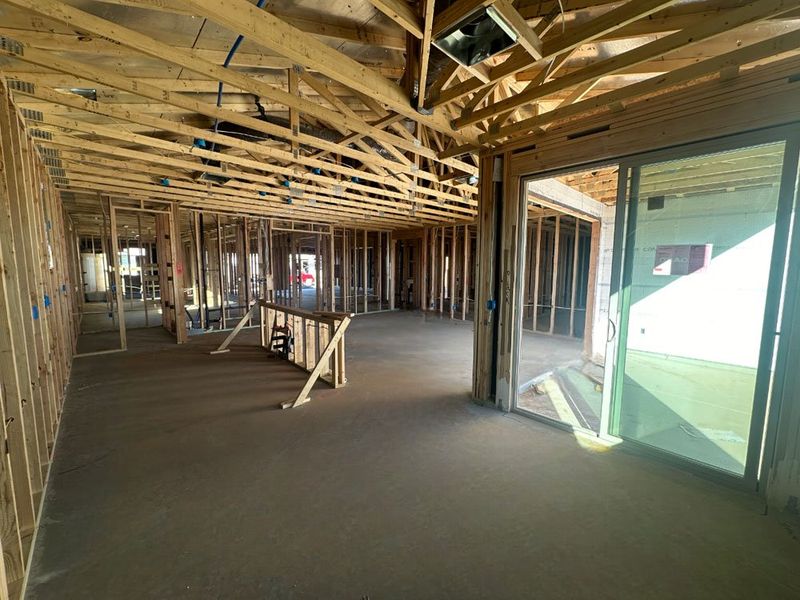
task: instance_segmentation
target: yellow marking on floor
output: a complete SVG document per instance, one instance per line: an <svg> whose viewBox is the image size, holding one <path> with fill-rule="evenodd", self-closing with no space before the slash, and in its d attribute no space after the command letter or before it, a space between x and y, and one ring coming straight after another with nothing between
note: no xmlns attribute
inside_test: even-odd
<svg viewBox="0 0 800 600"><path fill-rule="evenodd" d="M550 376L540 384L542 388L548 395L561 421L575 427L582 427L575 417L574 413L563 394L557 382Z"/></svg>

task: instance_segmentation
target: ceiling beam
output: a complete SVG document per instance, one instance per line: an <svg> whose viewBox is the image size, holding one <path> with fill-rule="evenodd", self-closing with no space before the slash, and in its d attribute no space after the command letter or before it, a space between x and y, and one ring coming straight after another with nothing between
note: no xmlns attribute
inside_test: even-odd
<svg viewBox="0 0 800 600"><path fill-rule="evenodd" d="M589 42L676 3L679 0L638 0L618 7L543 44L542 51L542 58L549 59ZM511 53L506 61L490 69L489 83L504 79L530 66L533 61L524 48ZM438 98L431 98L431 107L454 101L478 90L485 84L475 77L441 92Z"/></svg>
<svg viewBox="0 0 800 600"><path fill-rule="evenodd" d="M302 200L339 201L360 210L376 210L393 212L403 215L405 208L396 201L383 200L343 193L330 192L302 184L292 185L293 192L281 186L269 187L273 182L270 178L254 173L211 167L204 167L210 172L251 182L247 184L238 181L230 185L245 186L248 190L250 201L262 204L264 198L277 197L285 201L288 197L298 201ZM97 157L92 153L97 152L113 156L133 158L161 166L163 176L171 174L165 171L165 166L184 166L193 167L194 164L167 157L101 144L70 136L57 134L50 140L37 140L38 144L45 147L68 148L74 148L79 152L69 152L63 153L74 161L77 154L81 163L92 163ZM168 186L158 185L155 189L167 195L176 187L199 186L208 194L212 190L220 190L221 186L210 184L196 184L188 180L181 182L177 178ZM417 210L437 213L435 220L459 218L468 218L475 213L474 209L464 210L460 215L446 212L441 205L432 204L432 208L424 207ZM262 197L261 192L266 192L266 196ZM410 214L410 203L407 210ZM137 167L130 169L135 171Z"/></svg>
<svg viewBox="0 0 800 600"><path fill-rule="evenodd" d="M152 38L77 9L56 0L3 0L4 2L42 14L81 30L88 31L100 35L150 56L180 65L194 72L208 76L251 93L271 99L323 120L340 124L352 131L360 131L362 124L354 123L346 117L305 98L298 98L285 91L233 70L197 58L188 52L179 50ZM402 95L400 88L376 73L317 41L311 40L339 57L340 61L344 58L354 63L367 74L366 79L386 82ZM409 146L405 141L393 136L397 145L404 145L410 151L425 152L423 148ZM436 124L452 133L454 129L441 117ZM406 100L404 110L408 113L421 117L410 105L410 100ZM385 139L389 134L380 130L369 133ZM293 29L293 35L308 38L305 34ZM261 10L257 15L264 16L268 14ZM255 9L244 0L239 0L249 7ZM367 92L375 95L375 89ZM91 74L83 74L90 78Z"/></svg>
<svg viewBox="0 0 800 600"><path fill-rule="evenodd" d="M212 151L115 129L107 126L81 122L52 115L42 115L41 122L65 129L106 137L123 142L135 143L161 151L170 151L178 155L190 155L257 170L272 175L279 174L289 178L306 178L329 187L348 187L363 193L376 194L388 198L391 203L407 199L410 187L389 177L367 173L344 166L325 163L317 163L328 170L332 170L346 176L361 178L385 185L394 185L398 191L371 187L356 183L346 182L294 168L285 167L220 152ZM452 203L469 204L471 199L464 195L450 194L437 189L418 186L416 190L417 202L441 206L446 200ZM266 149L254 143L206 131L207 139L229 146L250 150L254 155L264 154ZM78 106L85 106L87 110L108 110L108 106L102 109L91 101L75 96L40 89L36 92L39 96L72 103ZM233 171L224 169L218 172L208 165L182 162L179 166L197 172L210 172L234 177ZM167 122L162 125L179 134L195 138L198 130L176 122ZM121 110L118 117L136 121L142 118L134 114L124 117ZM141 120L152 122L157 129L158 125L152 116ZM156 162L167 157L156 154L154 158ZM275 179L268 179L270 185L276 185ZM436 199L427 199L428 194Z"/></svg>
<svg viewBox="0 0 800 600"><path fill-rule="evenodd" d="M374 7L387 16L405 30L418 39L423 39L423 34L422 23L420 18L410 6L403 0L368 0Z"/></svg>
<svg viewBox="0 0 800 600"><path fill-rule="evenodd" d="M800 48L800 29L789 33L738 49L652 78L595 96L586 100L563 106L541 114L489 132L481 136L482 143L492 143L510 136L526 133L554 122L589 112L606 109L626 100L648 95L672 88L680 84L718 73L727 67L744 65Z"/></svg>
<svg viewBox="0 0 800 600"><path fill-rule="evenodd" d="M531 56L534 61L539 61L542 57L542 42L538 35L526 22L509 0L495 0L492 6L507 22L518 35L517 43Z"/></svg>
<svg viewBox="0 0 800 600"><path fill-rule="evenodd" d="M173 93L141 81L128 78L107 70L80 62L66 59L54 54L25 46L24 52L14 54L10 48L0 50L0 54L6 54L29 63L49 68L107 85L144 97L168 103L191 112L196 112L221 121L229 121L289 141L294 138L301 143L324 150L340 153L363 161L382 160L360 151L313 136L301 133L294 135L290 129L260 120L238 112L217 107L211 104L198 101L181 93ZM320 117L327 122L341 125L349 130L367 134L375 140L400 147L407 151L435 157L436 153L430 149L406 140L402 137L365 124L361 118L355 119L312 102L320 111ZM449 162L450 166L464 170L460 161ZM287 94L292 101L311 102ZM391 161L387 161L387 166L392 166ZM399 170L403 169L398 165L394 165Z"/></svg>
<svg viewBox="0 0 800 600"><path fill-rule="evenodd" d="M245 0L180 0L185 4L195 9L204 16L239 33L245 34L248 40L273 50L306 68L314 70L357 91L371 95L393 110L426 126L455 138L462 142L474 141L477 135L469 131L460 134L454 130L443 114L421 115L411 104L411 99L400 86L345 55L300 31L268 12L260 9Z"/></svg>
<svg viewBox="0 0 800 600"><path fill-rule="evenodd" d="M390 48L396 50L402 50L406 47L404 37L390 35L362 26L349 26L333 24L323 18L317 19L295 16L278 11L274 11L277 15L302 31L321 37L378 47ZM123 6L127 6L189 16L195 16L193 11L187 9L174 0L97 0L104 3Z"/></svg>
<svg viewBox="0 0 800 600"><path fill-rule="evenodd" d="M424 4L425 8L423 18L423 35L421 43L420 64L420 69L418 79L417 102L417 109L423 108L425 99L428 69L430 59L431 47L431 30L432 30L435 0L421 0Z"/></svg>
<svg viewBox="0 0 800 600"><path fill-rule="evenodd" d="M89 183L117 188L122 187L129 187L139 192L158 192L172 195L177 199L195 198L204 200L217 199L224 203L231 202L244 202L266 208L285 208L291 200L291 206L312 211L317 207L349 216L364 216L364 210L383 213L380 217L376 214L369 215L389 222L407 224L414 221L407 210L403 211L394 206L368 206L333 196L324 196L317 194L305 194L301 196L291 196L289 190L274 189L264 197L257 193L264 190L250 184L242 184L238 187L206 186L186 181L171 181L169 187L162 186L148 176L126 171L122 177L111 177L106 170L77 163L69 163L63 168L70 183ZM433 222L437 220L428 215L424 210L418 209L426 221Z"/></svg>

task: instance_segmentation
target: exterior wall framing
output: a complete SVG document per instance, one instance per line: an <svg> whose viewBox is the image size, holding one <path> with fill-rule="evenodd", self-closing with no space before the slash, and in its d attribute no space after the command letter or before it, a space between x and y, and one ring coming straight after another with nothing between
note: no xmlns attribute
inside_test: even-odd
<svg viewBox="0 0 800 600"><path fill-rule="evenodd" d="M0 439L6 449L6 459L0 465L0 509L4 515L0 538L3 560L0 564L0 598L18 598L21 594L49 467L78 334L78 321L77 238L48 172L4 87L0 91L0 285L0 407L4 424Z"/></svg>

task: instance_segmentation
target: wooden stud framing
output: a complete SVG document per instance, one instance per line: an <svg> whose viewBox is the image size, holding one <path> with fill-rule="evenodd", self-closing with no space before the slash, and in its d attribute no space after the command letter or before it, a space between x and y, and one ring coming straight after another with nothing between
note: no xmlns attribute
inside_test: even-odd
<svg viewBox="0 0 800 600"><path fill-rule="evenodd" d="M0 462L0 509L3 521L0 543L3 559L0 565L0 599L20 598L32 540L37 521L44 481L49 466L66 386L77 343L78 302L73 296L79 288L75 263L79 258L77 239L40 157L20 119L15 105L10 102L4 85L0 84L0 266L0 415L3 425L0 443L5 449L4 460Z"/></svg>

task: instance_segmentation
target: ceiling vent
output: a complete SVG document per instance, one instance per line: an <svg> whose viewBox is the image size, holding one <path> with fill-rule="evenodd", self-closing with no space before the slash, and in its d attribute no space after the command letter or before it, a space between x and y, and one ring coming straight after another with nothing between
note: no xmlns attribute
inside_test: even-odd
<svg viewBox="0 0 800 600"><path fill-rule="evenodd" d="M453 59L464 66L470 67L506 50L515 44L517 40L517 34L492 6L483 7L472 13L453 26L447 29L433 41L434 45Z"/></svg>
<svg viewBox="0 0 800 600"><path fill-rule="evenodd" d="M69 88L70 92L92 101L97 101L97 96L96 89L92 88Z"/></svg>

